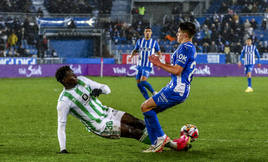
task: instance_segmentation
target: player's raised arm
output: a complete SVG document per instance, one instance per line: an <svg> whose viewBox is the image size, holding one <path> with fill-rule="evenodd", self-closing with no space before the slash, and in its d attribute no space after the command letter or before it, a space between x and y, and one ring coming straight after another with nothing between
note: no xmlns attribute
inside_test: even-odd
<svg viewBox="0 0 268 162"><path fill-rule="evenodd" d="M79 80L83 82L90 87L91 91L93 92L90 94L94 96L97 97L101 94L107 94L111 93L111 90L107 85L96 82L85 77L79 76L78 79Z"/></svg>
<svg viewBox="0 0 268 162"><path fill-rule="evenodd" d="M67 117L70 109L66 102L62 101L59 101L57 106L58 118L58 130L57 128L58 139L60 147L60 153L68 153L66 149L66 134L65 130L67 121Z"/></svg>
<svg viewBox="0 0 268 162"><path fill-rule="evenodd" d="M159 56L153 55L149 57L150 60L154 65L159 67L172 74L177 75L181 75L182 70L183 72L183 67L182 67L178 65L171 65L165 64L160 62Z"/></svg>

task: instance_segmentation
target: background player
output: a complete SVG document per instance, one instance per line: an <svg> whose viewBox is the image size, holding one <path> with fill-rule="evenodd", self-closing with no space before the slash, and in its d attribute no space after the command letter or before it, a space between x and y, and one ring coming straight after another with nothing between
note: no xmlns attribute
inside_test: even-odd
<svg viewBox="0 0 268 162"><path fill-rule="evenodd" d="M260 57L258 50L255 45L252 44L252 39L250 38L249 37L246 41L246 46L243 47L240 57L240 62L239 60L238 66L241 67L241 63L243 58L245 58L244 60L245 72L247 76L248 84L248 88L244 91L247 92L253 92L251 77L252 76L251 73L254 67L255 61L255 54L256 54L258 59L257 61L258 67L261 67L261 64L259 63Z"/></svg>
<svg viewBox="0 0 268 162"><path fill-rule="evenodd" d="M153 66L151 62L149 60L149 56L150 56L156 52L157 52L158 55L161 56L161 54L158 42L155 40L151 38L152 32L151 28L150 27L146 27L144 30L144 38L139 39L136 43L135 47L131 54L131 56L129 59L130 62L134 55L136 55L139 51L139 59L137 67L138 72L136 76L137 85L144 98L148 100L149 96L146 89L144 88L147 88L152 94L156 94L155 90L154 90L149 82L147 82L147 80L149 76Z"/></svg>
<svg viewBox="0 0 268 162"><path fill-rule="evenodd" d="M150 139L152 145L146 150L143 152L161 152L166 143L170 141L169 137L165 134L161 127L157 117L157 113L165 110L175 105L182 103L188 97L190 90L190 84L192 80L192 75L194 72L196 64L195 60L196 58L196 51L195 47L192 42L192 38L196 32L195 24L189 22L185 22L180 24L177 34L177 40L180 45L177 49L172 56L172 65L165 64L160 62L159 57L154 55L150 56L150 61L155 65L165 70L171 74L171 79L170 83L159 92L155 95L144 102L141 107L142 111L144 115L146 126Z"/></svg>
<svg viewBox="0 0 268 162"><path fill-rule="evenodd" d="M140 120L129 114L121 111L119 111L103 105L96 97L102 94L107 94L111 92L110 88L106 85L95 82L85 77L81 76L77 77L70 68L69 66L63 66L57 70L56 74L56 78L64 87L64 89L60 95L58 102L57 108L58 114L58 137L60 148L60 153L68 153L66 149L66 136L65 132L67 117L69 113L79 119L86 127L88 131L92 132L97 135L108 138L118 138L122 137L133 138L138 140L146 144L150 144L150 140L146 131L144 121ZM177 150L181 150L188 149L190 137L181 137L180 140L172 141L170 142L169 147Z"/></svg>

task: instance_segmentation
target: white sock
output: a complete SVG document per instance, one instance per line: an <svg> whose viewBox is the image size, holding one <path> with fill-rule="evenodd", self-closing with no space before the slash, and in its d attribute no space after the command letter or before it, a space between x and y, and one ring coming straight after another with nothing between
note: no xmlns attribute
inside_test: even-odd
<svg viewBox="0 0 268 162"><path fill-rule="evenodd" d="M165 133L163 136L157 138L161 139L165 139L167 137Z"/></svg>
<svg viewBox="0 0 268 162"><path fill-rule="evenodd" d="M173 142L172 139L168 144L167 146L166 144L166 146L171 148L177 150L177 142Z"/></svg>

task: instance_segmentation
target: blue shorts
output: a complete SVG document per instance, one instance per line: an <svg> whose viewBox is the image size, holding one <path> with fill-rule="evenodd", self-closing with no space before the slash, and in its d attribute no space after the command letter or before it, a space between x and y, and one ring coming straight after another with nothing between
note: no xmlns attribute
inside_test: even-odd
<svg viewBox="0 0 268 162"><path fill-rule="evenodd" d="M177 93L173 91L174 90L167 87L163 87L158 93L153 96L152 97L155 102L158 108L152 109L157 112L157 113L166 110L166 109L181 103L185 101L185 99L188 97L189 91L188 87L183 94Z"/></svg>
<svg viewBox="0 0 268 162"><path fill-rule="evenodd" d="M254 67L254 65L245 65L245 74L249 73L247 72L252 72Z"/></svg>
<svg viewBox="0 0 268 162"><path fill-rule="evenodd" d="M142 76L147 77L145 78L149 78L150 74L150 73L152 70L152 68L148 67L142 67L138 66L137 69L138 71L136 76L136 80L140 80Z"/></svg>

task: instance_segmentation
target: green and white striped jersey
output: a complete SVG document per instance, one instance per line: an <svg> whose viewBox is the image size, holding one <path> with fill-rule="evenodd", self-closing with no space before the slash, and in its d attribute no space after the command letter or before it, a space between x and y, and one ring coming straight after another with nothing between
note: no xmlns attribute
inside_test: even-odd
<svg viewBox="0 0 268 162"><path fill-rule="evenodd" d="M98 83L87 78L82 76L77 77L78 81L78 85L73 88L68 90L64 89L60 95L58 102L57 108L58 112L58 123L67 123L67 117L69 113L79 119L86 127L90 131L96 134L100 135L101 132L104 131L106 122L109 117L109 108L103 105L97 98L90 96L91 90L98 88L102 90L102 93L107 94L111 92L110 88L106 85Z"/></svg>

